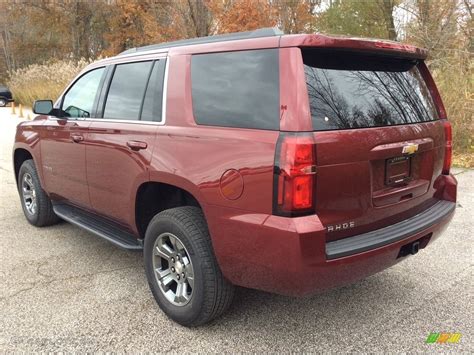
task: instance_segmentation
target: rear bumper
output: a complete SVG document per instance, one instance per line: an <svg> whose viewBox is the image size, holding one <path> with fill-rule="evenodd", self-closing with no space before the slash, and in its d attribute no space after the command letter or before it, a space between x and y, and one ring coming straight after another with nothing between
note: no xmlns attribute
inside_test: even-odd
<svg viewBox="0 0 474 355"><path fill-rule="evenodd" d="M455 203L448 201L439 201L430 208L413 217L398 223L373 231L348 238L326 243L326 255L329 260L335 259L352 255L371 250L400 241L404 240L435 225L444 218L455 211Z"/></svg>
<svg viewBox="0 0 474 355"><path fill-rule="evenodd" d="M210 218L210 227L214 247L219 264L225 276L236 285L287 295L298 296L313 294L319 291L351 283L381 271L403 260L399 255L402 247L416 241L420 241L420 250L430 244L440 236L454 215L455 201L440 200L435 205L416 216L396 224L371 232L333 242L326 243L326 230L315 215L297 218L287 218L270 215L252 214L235 214L235 211L222 209L214 210L210 207L209 214L217 213L216 218Z"/></svg>

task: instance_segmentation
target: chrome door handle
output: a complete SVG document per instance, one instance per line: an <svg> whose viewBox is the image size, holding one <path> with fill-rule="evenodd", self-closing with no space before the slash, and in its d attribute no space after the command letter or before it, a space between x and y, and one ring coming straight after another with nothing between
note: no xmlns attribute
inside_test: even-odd
<svg viewBox="0 0 474 355"><path fill-rule="evenodd" d="M146 142L138 141L128 141L127 144L128 147L133 150L136 151L147 148L147 144Z"/></svg>
<svg viewBox="0 0 474 355"><path fill-rule="evenodd" d="M82 135L76 134L71 134L71 139L76 143L78 143L84 141L84 137Z"/></svg>

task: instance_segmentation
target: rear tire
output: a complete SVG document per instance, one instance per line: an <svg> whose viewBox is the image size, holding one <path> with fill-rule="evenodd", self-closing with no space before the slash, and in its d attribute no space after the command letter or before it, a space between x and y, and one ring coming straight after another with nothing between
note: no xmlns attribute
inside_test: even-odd
<svg viewBox="0 0 474 355"><path fill-rule="evenodd" d="M7 105L7 101L5 99L1 98L0 99L0 107L5 107Z"/></svg>
<svg viewBox="0 0 474 355"><path fill-rule="evenodd" d="M201 209L195 207L187 206L166 210L156 215L150 222L146 232L144 248L144 257L147 279L155 300L167 316L176 322L184 326L197 326L206 323L219 316L228 308L232 301L234 293L234 286L224 278L215 258L206 222Z"/></svg>
<svg viewBox="0 0 474 355"><path fill-rule="evenodd" d="M51 201L41 186L34 162L30 159L23 162L20 168L18 176L18 187L23 211L28 222L35 226L40 227L51 225L56 223L61 219L54 213Z"/></svg>

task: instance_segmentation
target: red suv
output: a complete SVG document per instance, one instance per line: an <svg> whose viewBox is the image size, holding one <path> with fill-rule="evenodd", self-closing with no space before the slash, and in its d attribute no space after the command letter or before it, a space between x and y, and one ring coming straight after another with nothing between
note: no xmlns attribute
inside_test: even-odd
<svg viewBox="0 0 474 355"><path fill-rule="evenodd" d="M426 51L395 42L327 36L319 34L284 35L270 28L248 32L195 39L133 49L90 65L71 83L54 105L49 100L36 101L34 109L39 116L18 126L14 151L14 169L26 219L35 226L46 226L63 219L127 249L143 249L147 278L154 297L165 313L180 324L191 326L202 324L221 314L230 305L235 285L290 295L303 295L356 281L389 267L433 242L451 219L455 210L457 183L451 173L451 128L438 92L424 61Z"/></svg>

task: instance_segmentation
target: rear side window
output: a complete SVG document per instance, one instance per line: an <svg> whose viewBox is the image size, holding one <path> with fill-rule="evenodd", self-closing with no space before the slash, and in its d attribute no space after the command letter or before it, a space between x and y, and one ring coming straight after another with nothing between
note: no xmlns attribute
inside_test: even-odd
<svg viewBox="0 0 474 355"><path fill-rule="evenodd" d="M375 127L407 124L431 121L438 119L437 111L427 87L417 67L417 62L413 60L391 58L333 51L303 50L303 59L309 98L310 108L314 130L330 130Z"/></svg>
<svg viewBox="0 0 474 355"><path fill-rule="evenodd" d="M191 68L193 104L194 116L197 124L219 126L275 130L279 130L279 62L277 49L243 51L193 55Z"/></svg>
<svg viewBox="0 0 474 355"><path fill-rule="evenodd" d="M148 62L137 62L117 65L115 69L108 93L103 118L129 120L138 120L139 118L146 87L153 63L152 60Z"/></svg>
<svg viewBox="0 0 474 355"><path fill-rule="evenodd" d="M155 62L149 79L145 96L142 110L141 115L141 120L150 121L161 121L162 109L163 90L164 78L165 66L166 60L160 60Z"/></svg>

